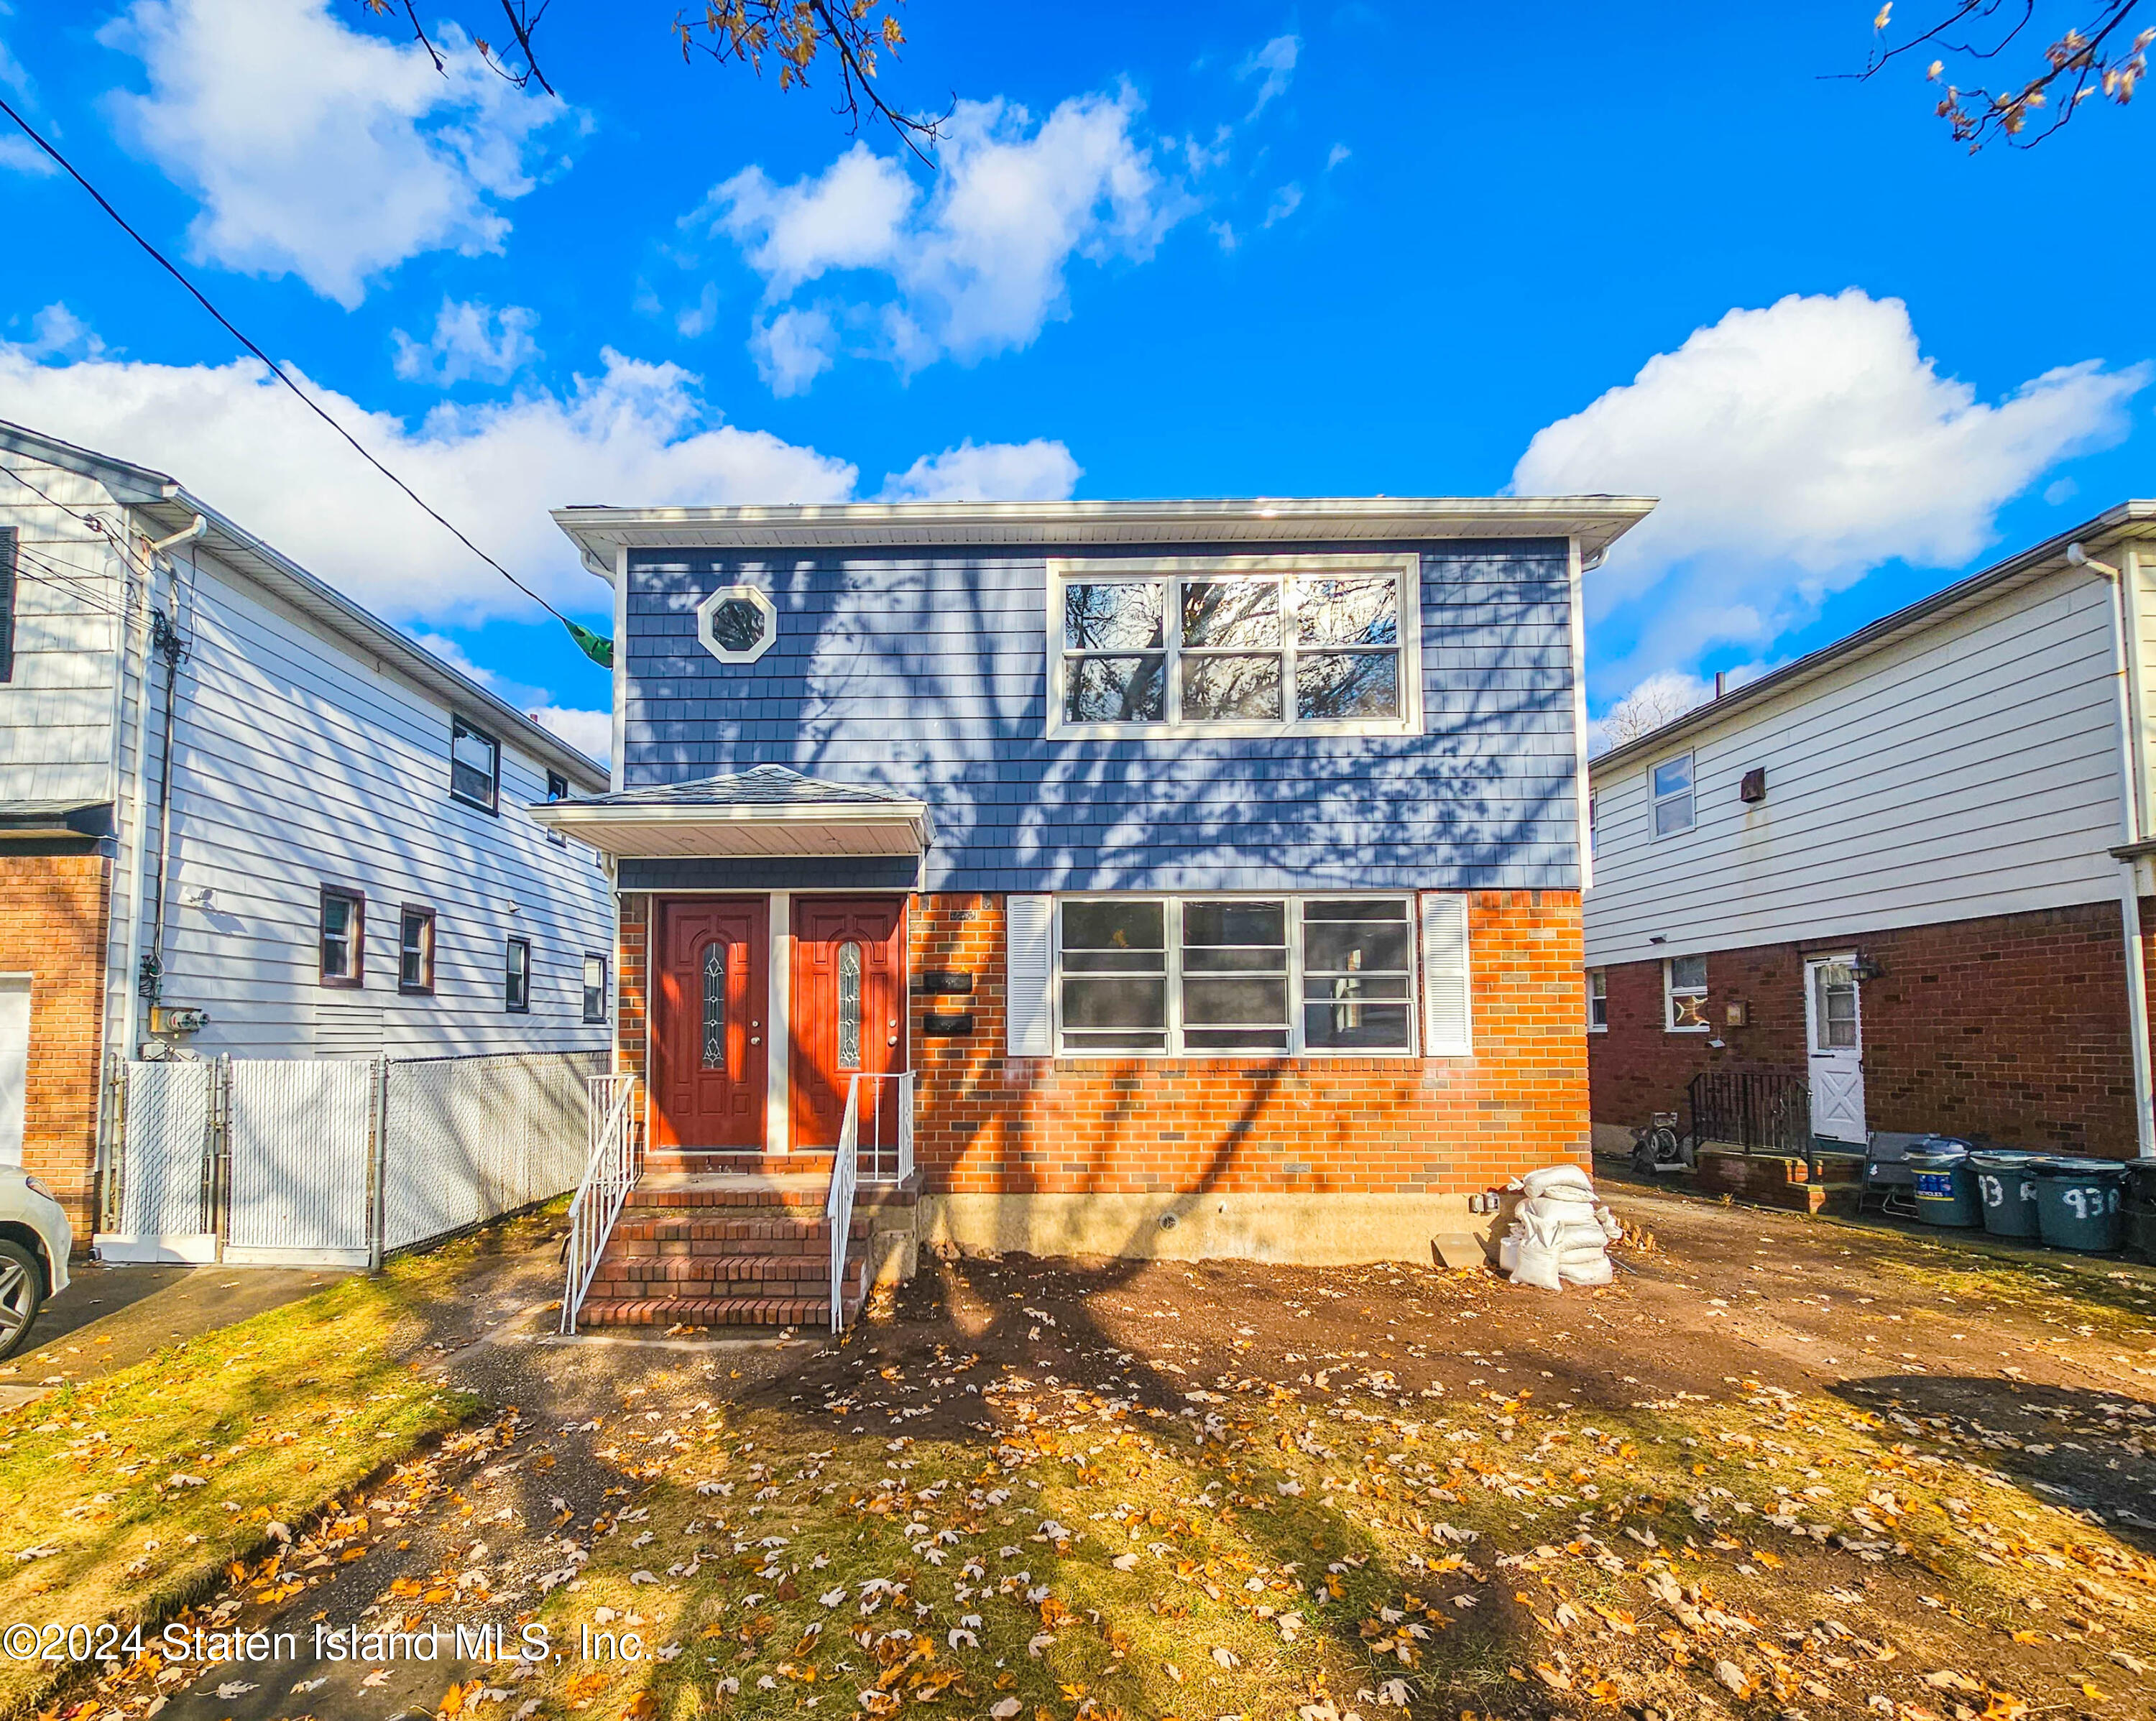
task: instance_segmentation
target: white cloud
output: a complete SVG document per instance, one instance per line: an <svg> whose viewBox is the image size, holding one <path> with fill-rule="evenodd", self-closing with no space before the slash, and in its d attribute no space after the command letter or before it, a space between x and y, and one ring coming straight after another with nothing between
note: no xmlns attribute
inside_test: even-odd
<svg viewBox="0 0 2156 1721"><path fill-rule="evenodd" d="M760 374L774 393L784 398L803 392L814 379L833 364L839 344L839 330L828 310L820 307L785 309L753 328L749 346Z"/></svg>
<svg viewBox="0 0 2156 1721"><path fill-rule="evenodd" d="M0 135L0 167L38 177L51 177L60 171L55 162L25 136L20 135L10 125L4 135ZM28 73L4 41L0 41L0 84L15 92L18 105L29 109L35 114L33 85ZM39 120L39 129L53 136L50 121ZM0 5L0 17L10 16L12 9Z"/></svg>
<svg viewBox="0 0 2156 1721"><path fill-rule="evenodd" d="M1330 172L1350 158L1353 152L1350 148L1343 143L1336 142L1328 152L1325 164L1326 171Z"/></svg>
<svg viewBox="0 0 2156 1721"><path fill-rule="evenodd" d="M1292 215L1300 206L1305 196L1300 183L1291 182L1282 186L1276 194L1261 224L1265 227L1270 228Z"/></svg>
<svg viewBox="0 0 2156 1721"><path fill-rule="evenodd" d="M588 756L603 763L610 761L612 741L612 717L609 710L557 707L549 704L527 709L526 715Z"/></svg>
<svg viewBox="0 0 2156 1721"><path fill-rule="evenodd" d="M1058 500L1071 496L1082 470L1061 442L1037 439L1021 444L975 444L969 438L956 448L918 459L905 474L887 475L880 499L892 501Z"/></svg>
<svg viewBox="0 0 2156 1721"><path fill-rule="evenodd" d="M765 279L769 296L781 298L829 270L886 266L900 252L906 222L920 194L905 168L857 142L822 173L783 187L775 185L759 166L751 166L715 188L692 223L708 215L716 227L742 245L750 266Z"/></svg>
<svg viewBox="0 0 2156 1721"><path fill-rule="evenodd" d="M469 625L495 615L531 617L529 602L396 491L250 359L219 366L161 365L90 356L71 363L43 362L34 344L0 341L0 397L7 417L88 448L161 469L356 599L400 622ZM549 517L549 510L583 502L631 505L837 502L854 497L859 473L852 464L763 433L721 423L698 396L696 376L675 366L640 361L608 350L603 371L557 394L527 387L506 401L437 407L414 426L300 380L340 423L526 584L572 612L594 609L603 595ZM968 441L886 480L886 494L902 499L1067 496L1080 470L1060 442L977 444ZM480 674L519 706L552 704L550 694ZM439 635L422 638L433 649L457 648Z"/></svg>
<svg viewBox="0 0 2156 1721"><path fill-rule="evenodd" d="M59 172L56 164L26 137L16 136L0 136L0 167L37 177L50 177Z"/></svg>
<svg viewBox="0 0 2156 1721"><path fill-rule="evenodd" d="M139 59L147 72L147 93L116 92L110 100L121 129L171 177L196 194L203 207L189 230L193 256L246 273L279 278L290 273L349 310L361 302L371 279L412 256L443 248L469 255L499 251L511 225L501 207L533 190L542 136L569 112L559 101L516 90L483 66L459 33L445 28L446 77L416 43L394 43L351 29L332 15L330 0L138 0L98 38Z"/></svg>
<svg viewBox="0 0 2156 1721"><path fill-rule="evenodd" d="M516 305L496 310L480 301L456 301L445 297L438 311L432 336L423 345L400 329L393 331L393 369L401 379L448 384L473 377L503 382L541 356L531 333L538 319L534 310Z"/></svg>
<svg viewBox="0 0 2156 1721"><path fill-rule="evenodd" d="M31 319L33 335L23 349L38 358L61 356L74 357L96 357L106 352L105 345L95 331L62 302L56 301L38 310Z"/></svg>
<svg viewBox="0 0 2156 1721"><path fill-rule="evenodd" d="M2070 500L2078 494L2079 488L2077 482L2071 477L2060 479L2047 485L2043 492L2043 499L2050 505L2059 506Z"/></svg>
<svg viewBox="0 0 2156 1721"><path fill-rule="evenodd" d="M251 360L220 366L169 366L99 358L67 365L41 364L27 346L0 342L0 393L8 417L83 445L169 472L234 518L355 597L395 618L474 621L491 614L531 615L529 603L376 474ZM562 504L832 501L853 494L855 467L769 434L712 423L690 374L672 365L644 363L608 351L599 376L578 379L566 395L528 390L504 402L437 407L414 428L329 390L312 390L328 411L434 505L525 581L566 608L592 608L598 590L547 513Z"/></svg>
<svg viewBox="0 0 2156 1721"><path fill-rule="evenodd" d="M1261 83L1245 120L1255 119L1273 100L1287 90L1298 60L1301 44L1298 36L1286 34L1272 38L1252 54L1237 71L1237 77L1245 80L1261 74Z"/></svg>
<svg viewBox="0 0 2156 1721"><path fill-rule="evenodd" d="M909 373L945 356L968 362L1031 343L1049 320L1063 315L1071 260L1143 259L1192 206L1157 170L1153 149L1133 131L1140 102L1130 90L1071 98L1038 123L1024 108L1004 101L960 101L948 126L934 184L925 198L901 167L857 143L824 172L782 187L753 167L717 186L696 218L739 243L774 305L827 274L872 272L887 278L891 294L823 301L808 311L790 309L758 321L751 341L773 387L794 392L829 363L844 338Z"/></svg>
<svg viewBox="0 0 2156 1721"><path fill-rule="evenodd" d="M1660 495L1662 503L1588 581L1591 621L1630 622L1636 642L1608 671L1615 685L1684 664L1715 643L1766 644L1814 614L1820 601L1887 560L1943 568L1964 564L1993 540L1996 511L2068 454L2118 441L2128 429L2126 403L2149 379L2148 366L2112 371L2093 361L2051 370L1989 403L1922 354L1904 304L1849 289L1835 296L1789 297L1764 310L1734 310L1581 411L1538 432L1515 468L1515 494L1632 493Z"/></svg>

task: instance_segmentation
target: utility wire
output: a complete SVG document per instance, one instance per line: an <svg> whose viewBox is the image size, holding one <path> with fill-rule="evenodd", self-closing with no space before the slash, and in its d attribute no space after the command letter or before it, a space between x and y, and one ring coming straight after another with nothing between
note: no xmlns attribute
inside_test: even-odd
<svg viewBox="0 0 2156 1721"><path fill-rule="evenodd" d="M267 354L225 316L177 265L131 224L92 184L4 98L0 98L0 109L42 151L80 186L117 225L163 269L238 342L266 366L278 380L380 474L474 554L565 626L581 648L604 667L612 667L612 643L578 624L518 578L427 502L348 432Z"/></svg>

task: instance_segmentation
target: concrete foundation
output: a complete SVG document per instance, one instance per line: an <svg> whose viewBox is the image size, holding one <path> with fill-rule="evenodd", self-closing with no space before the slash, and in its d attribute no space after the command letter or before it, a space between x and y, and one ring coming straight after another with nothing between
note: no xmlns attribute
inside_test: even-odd
<svg viewBox="0 0 2156 1721"><path fill-rule="evenodd" d="M1231 1195L988 1194L924 1195L919 1205L919 1237L928 1245L953 1245L963 1252L1021 1252L1043 1255L1087 1255L1187 1261L1224 1257L1317 1267L1388 1260L1437 1264L1434 1240L1441 1234L1471 1237L1491 1249L1503 1220L1468 1211L1466 1195L1286 1194Z"/></svg>

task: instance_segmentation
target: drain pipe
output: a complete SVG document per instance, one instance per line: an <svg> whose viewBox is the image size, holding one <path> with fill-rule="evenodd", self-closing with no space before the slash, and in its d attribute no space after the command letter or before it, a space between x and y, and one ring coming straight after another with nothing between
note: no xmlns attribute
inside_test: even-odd
<svg viewBox="0 0 2156 1721"><path fill-rule="evenodd" d="M2116 720L2121 778L2121 848L2131 848L2143 842L2144 831L2140 807L2140 780L2133 719L2134 690L2129 678L2130 597L2120 569L2090 556L2080 542L2068 544L2065 556L2070 565L2087 569L2105 581L2112 646ZM2152 1063L2148 990L2139 905L2138 858L2128 856L2121 860L2121 899L2131 1058L2134 1088L2136 1152L2141 1159L2156 1158L2156 1102L2152 1102Z"/></svg>

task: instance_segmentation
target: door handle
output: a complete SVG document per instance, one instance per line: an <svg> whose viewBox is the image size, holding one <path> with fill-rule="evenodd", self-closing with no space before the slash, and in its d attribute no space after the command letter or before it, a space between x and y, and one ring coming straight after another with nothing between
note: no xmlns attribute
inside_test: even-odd
<svg viewBox="0 0 2156 1721"><path fill-rule="evenodd" d="M887 1047L896 1047L898 1043L897 1037L895 1034L887 1037Z"/></svg>
<svg viewBox="0 0 2156 1721"><path fill-rule="evenodd" d="M753 1046L761 1044L761 1037L753 1035L750 1037L749 1043Z"/></svg>

